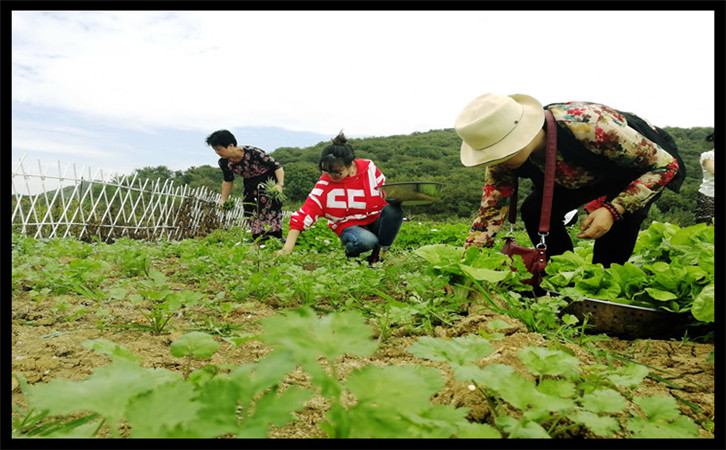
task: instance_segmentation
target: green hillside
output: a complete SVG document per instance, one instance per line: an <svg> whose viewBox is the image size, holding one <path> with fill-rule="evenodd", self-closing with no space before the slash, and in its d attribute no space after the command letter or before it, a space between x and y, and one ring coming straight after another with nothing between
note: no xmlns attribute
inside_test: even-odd
<svg viewBox="0 0 726 450"><path fill-rule="evenodd" d="M430 206L409 207L406 212L419 217L424 215L437 220L456 220L473 217L479 207L484 169L463 167L459 160L460 139L452 128L411 134L348 140L356 152L356 157L374 160L390 182L413 181L434 181L446 183L439 200ZM697 192L702 176L698 156L712 145L705 141L705 136L714 131L711 127L691 128L665 128L676 140L687 169L687 178L682 187L680 195L667 190L657 202L644 226L653 221L671 222L680 226L692 225ZM270 153L283 166L286 174L287 209L297 209L303 202L320 175L317 164L320 153L330 142L321 142L314 146L303 148L279 148ZM221 172L214 164L173 172L163 166L137 169L139 176L173 178L175 183L188 184L192 187L204 185L218 191L221 187ZM528 180L522 180L520 203L532 189ZM236 182L232 197L242 197L242 182Z"/></svg>

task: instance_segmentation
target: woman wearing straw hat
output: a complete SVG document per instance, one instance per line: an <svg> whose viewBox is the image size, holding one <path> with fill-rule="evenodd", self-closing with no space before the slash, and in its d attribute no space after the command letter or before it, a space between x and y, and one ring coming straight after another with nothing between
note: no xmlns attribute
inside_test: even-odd
<svg viewBox="0 0 726 450"><path fill-rule="evenodd" d="M546 143L545 108L552 112L557 124L557 146L555 184L549 233L545 240L548 256L557 255L574 248L562 218L568 212L596 199L604 197L583 221L578 238L595 239L593 262L608 267L613 263L623 264L631 256L640 227L650 207L666 185L677 191L684 176L683 169L680 174L677 150L671 138L662 129L653 127L633 114L620 112L604 105L586 102L555 103L544 107L535 99L526 95L512 95L485 94L469 102L456 119L455 128L462 141L460 159L465 166L484 166L486 171L481 206L464 246L491 247L497 234L507 220L508 200L519 177L532 179L534 190L521 205L521 214L532 243L539 242L538 228L541 205Z"/></svg>

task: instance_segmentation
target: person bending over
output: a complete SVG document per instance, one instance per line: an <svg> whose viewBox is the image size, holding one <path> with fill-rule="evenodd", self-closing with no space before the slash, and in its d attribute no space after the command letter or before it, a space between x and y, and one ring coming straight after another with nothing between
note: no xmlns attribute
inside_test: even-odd
<svg viewBox="0 0 726 450"><path fill-rule="evenodd" d="M253 240L257 243L273 237L282 240L282 201L269 199L261 187L264 183L271 179L276 181L275 189L282 193L284 185L284 169L276 160L257 147L246 145L238 146L236 139L232 133L227 130L218 130L208 136L206 142L220 158L218 162L223 174L222 191L220 201L220 207L227 201L233 188L235 175L242 177L244 184L244 204L245 217L250 217L250 224Z"/></svg>
<svg viewBox="0 0 726 450"><path fill-rule="evenodd" d="M546 146L545 108L551 111L557 124L557 144L555 182L549 233L544 238L548 257L573 250L573 245L562 218L568 212L596 199L600 200L597 205L587 204L589 213L582 223L579 238L595 240L592 262L608 267L613 263L624 264L632 254L641 225L653 203L667 186L677 192L686 172L672 138L661 128L654 127L632 113L620 112L606 105L580 101L543 105L528 95L512 95L484 94L470 102L461 112L455 123L455 130L462 140L460 158L463 165L486 167L481 206L465 241L465 247L492 247L496 236L507 219L509 199L519 177L532 179L534 190L523 202L520 212L531 241L537 245L542 239L538 231L543 189Z"/></svg>

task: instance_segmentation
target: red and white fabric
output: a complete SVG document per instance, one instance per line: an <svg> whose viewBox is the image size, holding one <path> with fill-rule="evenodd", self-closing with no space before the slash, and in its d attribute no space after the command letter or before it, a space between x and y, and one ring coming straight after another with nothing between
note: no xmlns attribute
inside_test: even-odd
<svg viewBox="0 0 726 450"><path fill-rule="evenodd" d="M325 173L321 176L301 208L292 215L290 221L290 229L305 230L315 223L321 217L325 217L328 221L329 228L339 236L344 229L356 225L366 225L376 221L381 211L387 204L378 188L385 183L385 177L372 161L361 159L354 160L357 171L355 176L346 177L340 181L334 181Z"/></svg>

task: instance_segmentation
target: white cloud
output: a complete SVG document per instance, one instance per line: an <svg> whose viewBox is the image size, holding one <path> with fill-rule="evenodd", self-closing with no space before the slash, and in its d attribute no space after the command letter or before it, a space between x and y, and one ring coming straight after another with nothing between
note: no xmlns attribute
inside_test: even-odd
<svg viewBox="0 0 726 450"><path fill-rule="evenodd" d="M98 141L99 136L95 133L88 130L65 126L43 124L29 121L13 121L12 145L15 149L32 152L69 155L76 157L113 157L113 153L101 149L99 145L90 145L91 142Z"/></svg>
<svg viewBox="0 0 726 450"><path fill-rule="evenodd" d="M13 102L63 109L91 116L113 126L139 130L159 127L206 130L238 126L273 126L331 134L343 127L354 134L385 135L452 127L459 110L473 98L485 92L528 93L546 103L562 100L592 100L633 111L662 126L713 126L713 13L708 11L312 11L175 11L13 12Z"/></svg>

